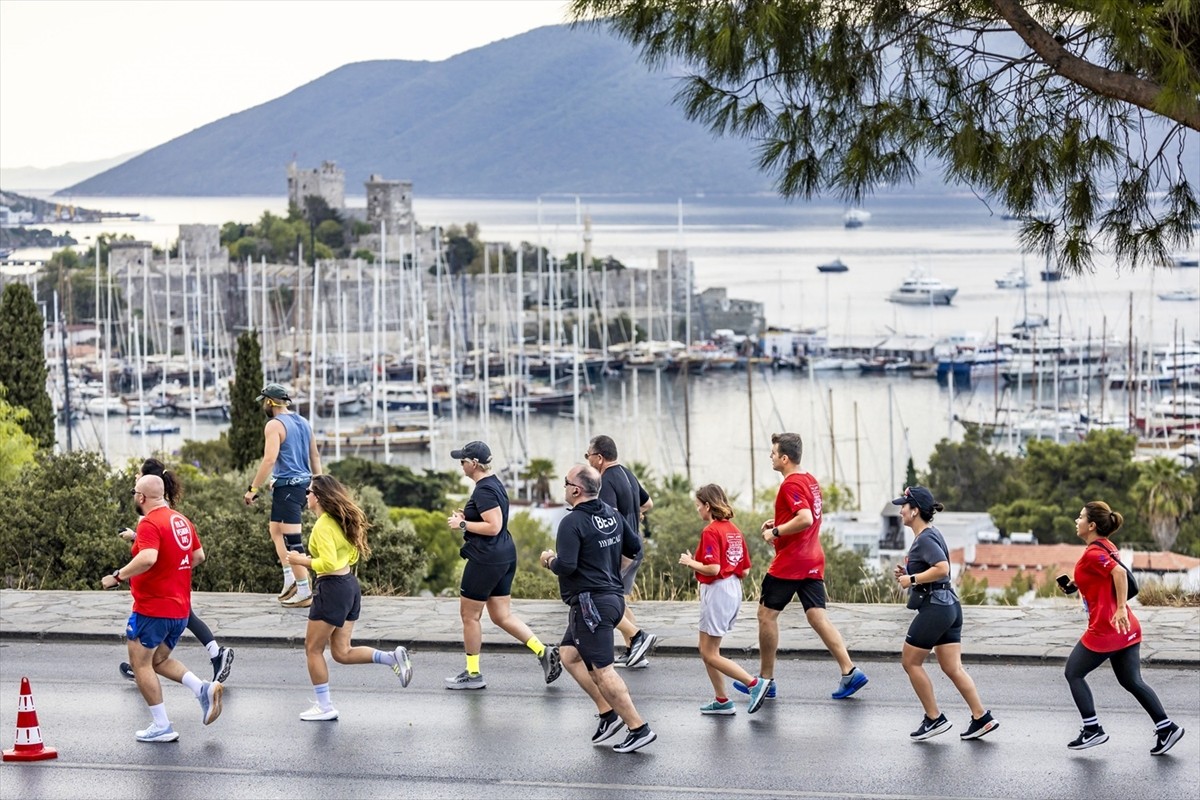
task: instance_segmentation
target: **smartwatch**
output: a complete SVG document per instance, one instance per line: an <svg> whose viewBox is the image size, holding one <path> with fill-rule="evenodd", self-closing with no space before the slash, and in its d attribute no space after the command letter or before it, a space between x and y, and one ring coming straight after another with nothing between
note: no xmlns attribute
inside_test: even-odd
<svg viewBox="0 0 1200 800"><path fill-rule="evenodd" d="M459 524L459 528L466 533L467 529L467 524L466 520L462 520Z"/></svg>
<svg viewBox="0 0 1200 800"><path fill-rule="evenodd" d="M777 539L780 535L779 528L777 527L773 527L772 530L772 537Z"/></svg>

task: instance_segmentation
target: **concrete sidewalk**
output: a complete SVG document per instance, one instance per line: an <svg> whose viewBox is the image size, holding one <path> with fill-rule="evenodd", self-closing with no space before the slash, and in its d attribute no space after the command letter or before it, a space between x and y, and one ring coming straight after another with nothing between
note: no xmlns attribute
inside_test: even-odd
<svg viewBox="0 0 1200 800"><path fill-rule="evenodd" d="M1066 600L1035 607L964 606L963 656L967 661L1020 660L1051 663L1064 661L1087 625L1080 605ZM121 640L130 608L130 595L125 589L105 591L34 591L0 590L0 639L84 641ZM402 645L451 650L462 648L457 598L364 596L362 615L353 632L356 643ZM301 646L308 610L282 608L273 595L199 592L193 594L194 607L223 644ZM830 606L829 613L855 658L896 659L913 612L898 605L847 604ZM1147 663L1200 667L1200 608L1138 608L1134 609L1144 628L1143 658ZM633 605L640 625L659 636L659 653L696 654L698 602L642 602ZM513 609L546 643L558 642L566 622L566 607L559 601L515 600ZM780 616L780 653L794 655L825 655L824 647L809 627L797 602ZM728 653L757 650L756 603L744 602L738 624L722 645ZM485 619L483 627L485 647L521 646Z"/></svg>

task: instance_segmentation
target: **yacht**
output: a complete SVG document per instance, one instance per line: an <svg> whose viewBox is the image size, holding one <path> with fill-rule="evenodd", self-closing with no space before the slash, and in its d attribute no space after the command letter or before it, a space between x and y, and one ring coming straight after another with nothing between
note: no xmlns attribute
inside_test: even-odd
<svg viewBox="0 0 1200 800"><path fill-rule="evenodd" d="M833 261L818 265L817 270L823 273L843 273L848 271L848 266L839 258L835 258Z"/></svg>
<svg viewBox="0 0 1200 800"><path fill-rule="evenodd" d="M863 209L851 208L844 213L844 227L850 229L862 227L870 218L871 214Z"/></svg>
<svg viewBox="0 0 1200 800"><path fill-rule="evenodd" d="M957 292L957 287L947 285L937 278L917 272L905 279L900 286L889 294L888 301L897 303L912 305L949 305Z"/></svg>
<svg viewBox="0 0 1200 800"><path fill-rule="evenodd" d="M1014 268L1008 272L1002 277L994 280L998 289L1020 289L1028 287L1029 283L1024 270Z"/></svg>
<svg viewBox="0 0 1200 800"><path fill-rule="evenodd" d="M1191 302L1200 300L1200 290L1182 288L1158 294L1159 299L1165 301L1176 301Z"/></svg>

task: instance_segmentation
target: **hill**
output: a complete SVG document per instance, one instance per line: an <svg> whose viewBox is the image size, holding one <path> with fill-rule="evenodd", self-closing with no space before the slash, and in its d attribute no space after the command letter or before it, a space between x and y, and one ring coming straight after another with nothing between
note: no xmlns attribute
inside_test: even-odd
<svg viewBox="0 0 1200 800"><path fill-rule="evenodd" d="M672 101L676 83L670 74L649 71L629 45L602 31L551 25L438 62L376 61L349 64L272 101L203 126L62 191L74 195L276 195L286 190L286 165L294 159L303 167L314 167L329 159L345 170L347 194L358 194L369 174L414 181L416 191L425 195L526 195L561 192L643 194L750 193L770 190L770 181L755 169L753 149L743 141L713 138L703 126L688 121Z"/></svg>

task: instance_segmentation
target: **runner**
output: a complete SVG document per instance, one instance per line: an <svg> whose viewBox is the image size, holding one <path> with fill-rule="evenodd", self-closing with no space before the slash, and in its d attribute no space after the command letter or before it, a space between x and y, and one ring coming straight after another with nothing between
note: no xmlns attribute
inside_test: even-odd
<svg viewBox="0 0 1200 800"><path fill-rule="evenodd" d="M936 702L933 685L924 668L924 662L930 651L934 650L940 667L970 707L972 719L960 738L964 740L979 739L1000 726L991 713L983 707L973 680L961 664L962 608L949 580L950 573L949 552L942 533L931 523L934 514L945 509L924 486L906 488L903 495L891 502L900 507L900 520L913 531L914 538L904 565L896 565L895 576L901 587L910 590L908 607L919 612L909 627L902 653L902 664L925 711L922 723L909 737L915 741L931 738L949 730L953 726L940 711Z"/></svg>
<svg viewBox="0 0 1200 800"><path fill-rule="evenodd" d="M655 741L657 736L637 712L623 679L612 667L614 659L614 629L624 612L620 566L622 557L634 558L641 546L640 537L612 507L598 499L602 476L591 466L579 465L570 468L565 479L566 501L572 511L560 522L556 537L556 550L543 551L540 558L543 567L558 575L561 597L570 609L567 628L561 644L564 667L595 703L600 722L590 741L594 744L606 742L626 727L627 737L611 749L619 753L631 753Z"/></svg>
<svg viewBox="0 0 1200 800"><path fill-rule="evenodd" d="M220 715L223 687L221 683L203 681L170 655L186 626L190 608L192 569L204 561L205 554L192 522L166 504L163 479L157 476L147 475L138 479L133 495L140 519L130 562L100 579L102 586L108 590L128 579L134 606L126 627L127 649L137 685L152 715L152 723L134 734L140 742L175 742L180 736L172 727L163 702L160 675L187 686L199 701L204 726L213 723Z"/></svg>
<svg viewBox="0 0 1200 800"><path fill-rule="evenodd" d="M335 661L340 664L380 664L390 667L399 678L402 687L408 687L412 676L412 667L406 648L398 645L391 653L364 646L351 646L354 626L360 615L361 591L358 580L350 568L371 555L367 539L368 522L364 513L354 502L342 484L330 475L318 475L306 491L307 506L318 518L309 539L309 555L293 551L287 554L288 563L311 569L317 575L305 638L306 662L315 697L313 706L299 715L303 721L326 721L338 719L338 712L332 704L325 650L329 648Z"/></svg>
<svg viewBox="0 0 1200 800"><path fill-rule="evenodd" d="M652 500L633 472L619 462L617 446L610 436L600 435L591 439L585 458L588 464L600 472L602 483L599 499L607 503L626 519L632 528L641 535L641 523L645 515L653 506ZM638 669L649 666L649 656L657 642L657 635L640 630L632 609L633 596L638 572L644 558L644 547L634 559L621 559L621 576L625 598L625 613L617 628L625 641L625 651L616 662L618 666Z"/></svg>
<svg viewBox="0 0 1200 800"><path fill-rule="evenodd" d="M1065 676L1083 723L1079 735L1066 746L1073 750L1082 750L1105 743L1110 738L1099 723L1092 694L1086 680L1086 676L1108 659L1120 685L1136 698L1155 724L1155 742L1150 752L1154 755L1166 754L1186 732L1169 718L1156 694L1142 679L1140 669L1141 624L1127 604L1128 580L1125 568L1118 563L1117 547L1109 540L1123 525L1123 516L1101 501L1092 501L1083 506L1076 521L1076 535L1087 545L1074 569L1073 581L1063 588L1077 587L1089 616L1087 629L1067 659Z"/></svg>
<svg viewBox="0 0 1200 800"><path fill-rule="evenodd" d="M213 681L226 682L230 674L234 657L234 648L223 647L218 644L208 625L197 615L193 606L188 618L187 628L206 649L213 667ZM164 498L173 509L183 494L182 484L173 472L166 469L164 464L157 459L149 458L144 461L138 475L139 478L145 475L156 475L163 479L164 487ZM134 681L135 677L132 666L127 662L120 662L119 673L129 681ZM136 538L135 531L125 527L118 535L132 543Z"/></svg>
<svg viewBox="0 0 1200 800"><path fill-rule="evenodd" d="M288 409L292 402L286 389L276 382L264 387L256 399L260 403L268 420L264 429L264 456L243 498L246 505L251 505L256 500L261 487L271 476L272 502L269 532L282 568L284 582L278 598L283 606L298 608L310 607L312 601L307 569L299 565L289 565L287 552L303 552L301 516L305 503L305 491L313 476L321 473L320 458L309 421Z"/></svg>
<svg viewBox="0 0 1200 800"><path fill-rule="evenodd" d="M511 611L511 588L517 564L516 546L508 529L509 501L505 486L491 471L491 450L483 441L473 441L451 452L451 457L459 461L464 475L476 484L465 509L457 509L448 519L448 527L463 536L464 542L459 554L466 560L460 587L460 615L462 620L466 667L460 674L445 678L445 688L453 690L474 690L486 688L486 681L480 670L480 656L482 645L481 617L485 606L492 622L528 647L538 658L547 685L556 680L561 672L558 646L545 646L525 623Z"/></svg>
<svg viewBox="0 0 1200 800"><path fill-rule="evenodd" d="M868 678L851 660L840 633L827 616L824 577L825 556L820 541L822 502L820 487L814 476L799 469L803 445L799 433L772 434L771 461L773 469L784 476L775 501L775 516L762 524L761 533L764 540L775 547L776 553L762 582L758 619L760 654L760 676L770 682L766 696L769 700L777 695L774 674L778 641L778 616L794 597L799 597L807 620L840 667L841 679L832 695L834 699L847 699L868 683ZM749 687L741 681L734 681L734 688L749 695Z"/></svg>
<svg viewBox="0 0 1200 800"><path fill-rule="evenodd" d="M707 484L696 491L695 500L696 510L707 525L702 532L699 544L694 554L681 553L679 563L695 571L700 591L699 649L709 678L715 692L715 700L699 708L702 715L731 715L737 713L726 691L725 676L742 681L750 690L749 714L758 711L765 699L768 682L754 677L736 663L720 654L721 639L731 631L736 621L742 601L742 579L751 567L747 545L743 535L732 522L733 511L723 489L716 484Z"/></svg>

